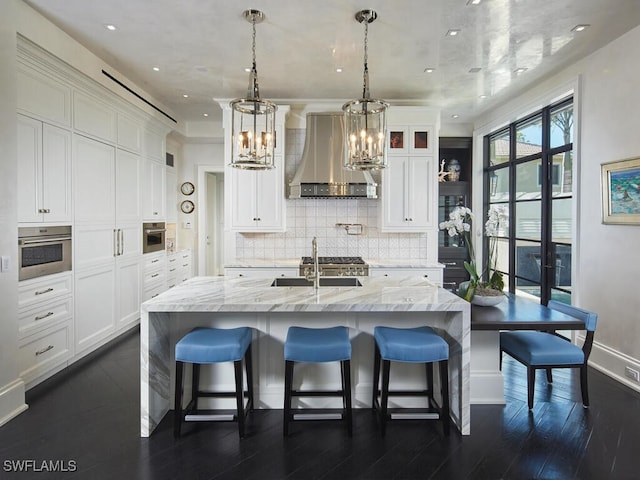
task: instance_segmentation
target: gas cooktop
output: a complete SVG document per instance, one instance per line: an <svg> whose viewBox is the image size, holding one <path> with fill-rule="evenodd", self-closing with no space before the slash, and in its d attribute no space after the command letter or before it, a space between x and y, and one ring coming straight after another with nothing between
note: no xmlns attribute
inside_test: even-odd
<svg viewBox="0 0 640 480"><path fill-rule="evenodd" d="M320 275L325 276L368 276L368 266L361 257L318 257ZM299 268L301 276L306 276L312 274L313 270L313 261L312 257L303 257Z"/></svg>
<svg viewBox="0 0 640 480"><path fill-rule="evenodd" d="M365 265L364 260L360 257L356 257L348 256L350 257L319 256L318 259L318 263L324 265ZM302 257L302 264L313 264L313 259L310 257L304 256L306 257Z"/></svg>

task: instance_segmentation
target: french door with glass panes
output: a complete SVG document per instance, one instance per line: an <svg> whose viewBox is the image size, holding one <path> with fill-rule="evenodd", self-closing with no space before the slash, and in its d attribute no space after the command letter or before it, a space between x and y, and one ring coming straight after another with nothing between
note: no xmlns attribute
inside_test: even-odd
<svg viewBox="0 0 640 480"><path fill-rule="evenodd" d="M544 305L551 299L571 303L572 281L571 277L573 210L572 205L574 161L573 142L573 102L571 98L552 105L485 137L485 217L490 209L502 209L508 218L497 232L497 269L503 273L509 291L538 297Z"/></svg>

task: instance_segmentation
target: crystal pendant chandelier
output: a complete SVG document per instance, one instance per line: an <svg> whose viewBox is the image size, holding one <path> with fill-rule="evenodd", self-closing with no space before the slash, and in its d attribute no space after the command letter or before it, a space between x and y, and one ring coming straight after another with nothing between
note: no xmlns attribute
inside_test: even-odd
<svg viewBox="0 0 640 480"><path fill-rule="evenodd" d="M231 122L232 133L231 152L231 166L242 169L261 170L274 168L274 152L276 140L275 133L275 113L277 108L274 103L260 98L256 62L256 23L262 22L264 18L263 12L252 9L244 11L243 15L246 20L252 23L253 30L252 41L252 67L250 72L247 98L240 98L229 102L232 111Z"/></svg>
<svg viewBox="0 0 640 480"><path fill-rule="evenodd" d="M347 154L344 167L351 170L376 170L385 168L387 164L386 153L386 114L389 105L382 100L370 98L368 68L368 25L377 18L377 13L372 10L361 10L354 17L360 23L365 24L363 91L362 98L345 103L342 108L345 113L346 145Z"/></svg>

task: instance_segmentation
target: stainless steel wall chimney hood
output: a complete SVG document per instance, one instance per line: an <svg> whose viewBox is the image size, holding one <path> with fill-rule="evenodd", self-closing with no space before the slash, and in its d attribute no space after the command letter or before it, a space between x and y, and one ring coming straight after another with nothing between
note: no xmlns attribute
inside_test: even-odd
<svg viewBox="0 0 640 480"><path fill-rule="evenodd" d="M306 115L306 133L304 149L299 166L290 184L290 191L289 198L322 197L328 197L347 198L354 197L377 198L377 185L368 171L351 171L343 168L346 145L344 137L344 116L342 112L313 112Z"/></svg>

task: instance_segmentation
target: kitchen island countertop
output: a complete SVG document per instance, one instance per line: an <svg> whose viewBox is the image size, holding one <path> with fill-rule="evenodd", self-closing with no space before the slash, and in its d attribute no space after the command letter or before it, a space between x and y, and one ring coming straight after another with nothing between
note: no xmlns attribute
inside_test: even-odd
<svg viewBox="0 0 640 480"><path fill-rule="evenodd" d="M450 372L452 419L463 434L469 434L470 317L470 304L419 276L405 277L359 277L362 287L322 287L316 291L311 287L271 287L272 278L195 277L143 303L141 307L141 435L148 437L171 407L172 350L175 343L188 329L196 325L226 328L242 325L250 326L255 330L254 344L257 350L257 378L258 404L265 408L282 408L282 383L284 368L282 347L289 325L327 326L339 324L349 326L354 347L352 368L358 381L354 386L356 407L369 407L371 395L370 365L373 354L373 329L378 325L409 327L427 324L439 330L450 345ZM424 373L415 378L423 379Z"/></svg>

